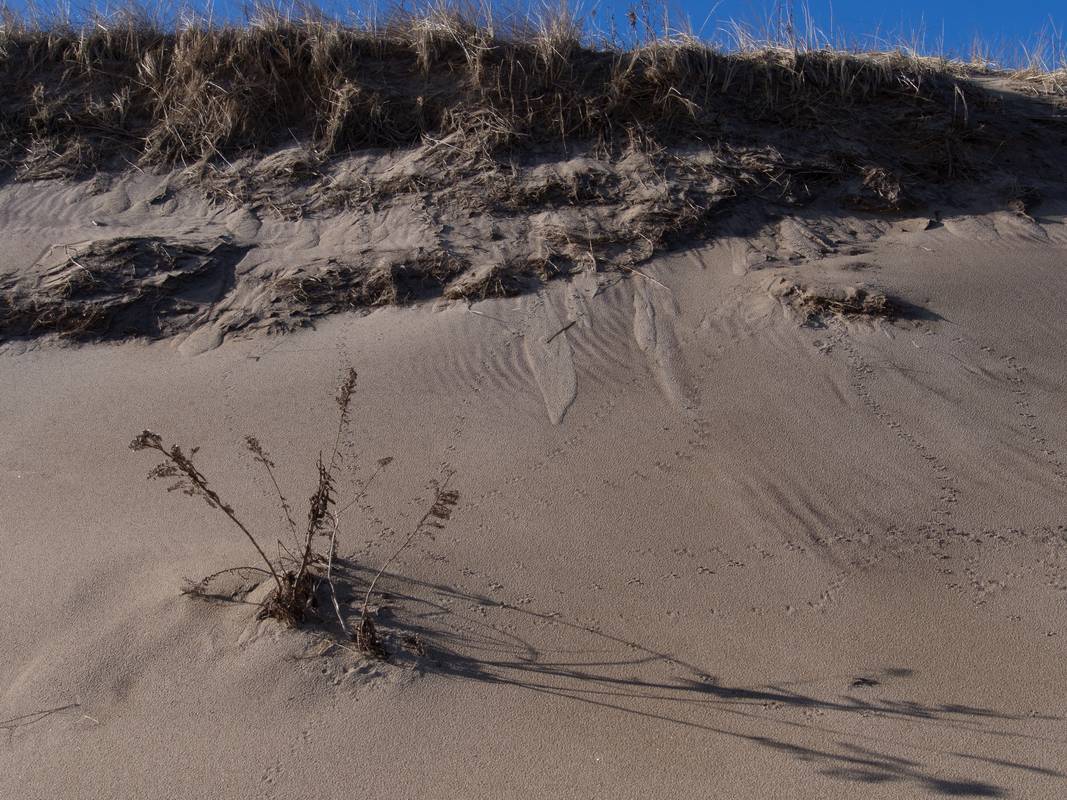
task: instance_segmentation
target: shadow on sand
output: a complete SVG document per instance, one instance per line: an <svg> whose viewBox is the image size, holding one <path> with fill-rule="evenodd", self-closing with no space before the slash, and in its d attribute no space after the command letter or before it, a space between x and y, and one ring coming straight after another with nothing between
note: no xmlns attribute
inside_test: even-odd
<svg viewBox="0 0 1067 800"><path fill-rule="evenodd" d="M802 692L803 681L751 687L724 684L708 670L600 629L448 587L393 575L376 614L393 662L442 677L505 685L747 742L811 764L824 776L863 784L912 783L926 792L949 797L1007 797L1008 789L985 781L945 776L916 757L904 758L879 751L877 737L827 728L815 721L822 713L835 712L874 718L899 718L922 726L939 726L966 734L1067 744L1062 740L1028 734L1007 723L1058 719L1008 714L991 709L955 704L931 704L877 697L881 686L908 679L912 670L892 666L859 675L824 676L819 682L838 678L850 692L828 698ZM969 753L926 749L898 741L891 743L943 758L962 759L1057 779L1067 778L1057 770ZM349 563L343 566L343 582L352 589L363 582L360 568ZM814 737L831 740L829 744L800 744L783 739L787 731L809 741ZM750 732L765 727L779 735ZM533 643L534 636L548 644Z"/></svg>

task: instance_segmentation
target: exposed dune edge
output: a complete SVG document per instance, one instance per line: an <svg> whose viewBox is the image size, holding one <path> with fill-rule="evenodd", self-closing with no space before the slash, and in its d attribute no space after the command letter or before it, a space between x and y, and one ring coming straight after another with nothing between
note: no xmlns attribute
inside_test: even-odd
<svg viewBox="0 0 1067 800"><path fill-rule="evenodd" d="M903 189L906 178L869 165L863 172L831 157L832 143L789 152L766 143L630 150L615 157L588 149L581 155L526 154L508 161L457 159L438 142L388 153L374 152L322 160L300 145L218 166L158 172L102 172L85 181L10 182L0 187L0 214L10 245L0 256L0 341L46 337L85 341L186 336L208 346L236 333L281 332L302 327L327 314L438 298L467 301L535 292L551 279L583 273L634 275L654 255L715 240L736 243L737 270L748 271L842 254L859 255L894 225L930 226L1005 212L1040 235L1035 208L1055 208L1063 193L1056 176L1067 158L1041 169L1058 145L1038 141L1032 158L1002 159L963 176ZM1011 102L1027 102L1017 91Z"/></svg>
<svg viewBox="0 0 1067 800"><path fill-rule="evenodd" d="M307 70L332 50L305 31L255 30L184 41L195 58L175 59L175 39L26 38L3 61L13 134L0 205L0 797L20 800L170 798L734 799L1062 798L1066 784L1064 646L1067 636L1067 208L1062 110L1054 86L900 57L781 53L724 57L696 48L649 48L623 59L579 49L464 50L454 31L369 43L347 38L320 82ZM178 443L272 553L320 479L323 442L341 441L331 579L298 628L255 616L270 587L242 570L256 555L211 505L144 478L154 461L126 444L145 428ZM405 539L443 474L457 495L448 521ZM336 385L351 367L358 372L349 432L338 435ZM373 616L387 660L352 646L364 609ZM246 436L261 440L278 472L267 477ZM584 101L558 108L553 81ZM186 578L215 598L182 596Z"/></svg>
<svg viewBox="0 0 1067 800"><path fill-rule="evenodd" d="M22 179L85 175L116 164L186 164L268 150L298 140L323 157L369 147L405 147L434 140L460 155L491 158L536 147L566 148L576 142L590 142L611 153L633 144L661 146L717 141L746 146L780 137L822 145L847 172L888 172L883 194L896 195L892 173L906 171L923 176L961 174L1002 131L985 128L1005 114L1016 131L1038 130L1065 94L1062 72L1013 73L898 51L859 53L776 45L723 52L689 35L656 36L628 49L610 43L592 44L568 11L541 28L518 22L510 32L441 8L399 18L371 31L317 19L291 20L263 9L247 27L217 27L192 23L167 32L134 17L89 25L83 30L21 26L10 16L0 30L0 97L6 106L0 164ZM1005 105L1000 84L1012 80L1026 92L1026 103Z"/></svg>
<svg viewBox="0 0 1067 800"><path fill-rule="evenodd" d="M79 32L6 27L0 33L0 97L4 105L0 218L13 243L0 257L0 339L59 336L80 341L186 335L208 344L238 332L291 330L329 313L440 297L469 301L536 291L554 276L633 270L659 253L713 239L737 241L741 270L862 248L900 216L1010 211L1027 218L1040 203L1060 200L1067 162L1063 85L1057 74L1009 73L895 52L865 54L773 48L725 54L684 36L625 51L588 46L573 26L504 36L452 15L406 18L376 33L313 21L289 22L269 15L248 28L192 28L171 34L134 21Z"/></svg>

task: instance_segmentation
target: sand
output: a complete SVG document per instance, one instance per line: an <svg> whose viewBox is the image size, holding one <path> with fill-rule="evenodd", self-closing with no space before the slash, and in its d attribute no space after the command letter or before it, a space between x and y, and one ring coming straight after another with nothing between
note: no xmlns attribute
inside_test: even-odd
<svg viewBox="0 0 1067 800"><path fill-rule="evenodd" d="M113 314L110 326L65 340L24 330L0 345L0 798L760 798L1061 797L1067 794L1067 280L1067 206L1047 186L1036 209L982 198L901 212L865 213L821 203L725 216L718 234L607 261L599 250L568 279L518 287L517 296L482 300L468 289L508 278L498 268L579 213L565 204L495 231L491 219L444 210L431 220L418 203L297 220L206 200L171 175L131 172L86 183L9 183L0 188L0 221L9 239L0 255L0 283L62 311L77 301ZM256 607L182 595L183 581L255 561L249 545L219 512L144 477L154 461L126 445L144 427L191 448L216 490L269 542L285 525L268 483L242 444L253 433L268 447L298 518L315 484L315 459L334 435L336 383L349 364L358 370L350 452L337 485L343 503L387 456L393 459L340 526L336 586L343 616L357 617L366 585L427 508L430 482L449 473L460 502L445 527L418 535L388 568L372 605L391 658L367 659L323 620L295 630L256 617ZM464 254L464 271L434 300L361 312L342 310L371 291L337 262L357 244L404 287L405 265L450 270L428 256L445 245ZM133 252L106 291L77 276L105 241L99 263ZM295 279L343 274L350 283L319 296L278 293ZM165 280L141 270L149 236L174 257ZM633 220L600 209L601 241Z"/></svg>

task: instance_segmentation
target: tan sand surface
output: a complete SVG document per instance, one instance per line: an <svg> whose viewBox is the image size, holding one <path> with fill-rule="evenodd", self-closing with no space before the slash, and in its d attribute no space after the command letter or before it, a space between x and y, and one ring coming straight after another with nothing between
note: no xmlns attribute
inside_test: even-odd
<svg viewBox="0 0 1067 800"><path fill-rule="evenodd" d="M183 339L74 347L11 343L0 358L0 798L756 798L1067 797L1067 234L1062 215L945 212L943 225L905 218L883 222L863 250L764 266L752 254L759 238L728 239L658 257L627 274L589 273L520 297L335 315L292 335L229 338L215 349ZM280 513L241 439L254 432L270 450L296 511L314 486L314 458L332 435L334 385L347 364L360 371L352 418L357 458L339 483L342 499L386 455L395 458L341 528L340 605L355 614L362 588L426 506L428 481L450 468L461 501L446 528L421 537L389 568L377 617L395 654L388 664L322 642L322 633L255 621L253 608L181 596L182 579L249 562L255 554L216 511L144 478L152 462L125 446L143 427L199 450L198 465L255 530L280 530ZM806 286L876 286L913 305L904 319L821 316L807 323L774 286L782 278ZM775 240L803 239L803 220Z"/></svg>

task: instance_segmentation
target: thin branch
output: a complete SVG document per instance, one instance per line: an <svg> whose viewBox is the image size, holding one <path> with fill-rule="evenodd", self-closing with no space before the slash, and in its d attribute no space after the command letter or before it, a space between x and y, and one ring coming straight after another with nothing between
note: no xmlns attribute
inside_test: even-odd
<svg viewBox="0 0 1067 800"><path fill-rule="evenodd" d="M321 531L323 523L329 511L329 506L334 502L332 497L333 479L331 471L323 465L321 453L318 462L319 481L316 489L309 499L308 521L300 564L293 586L300 585L313 559L313 545L315 535Z"/></svg>
<svg viewBox="0 0 1067 800"><path fill-rule="evenodd" d="M372 580L366 592L361 611L361 629L367 619L369 603L378 581L389 566L423 529L428 524L433 520L445 521L450 517L451 511L458 499L458 494L454 491L446 489L448 483L454 473L448 472L445 477L444 481L436 485L434 501L394 553L384 562Z"/></svg>
<svg viewBox="0 0 1067 800"><path fill-rule="evenodd" d="M152 449L159 451L175 469L185 476L195 488L194 493L199 493L207 500L209 505L220 510L236 525L252 544L263 560L275 581L280 595L284 596L283 584L273 564L248 528L240 521L231 507L222 501L218 494L208 486L207 478L195 467L190 459L184 455L179 446L175 445L168 451L163 445L161 436L146 430L131 443L130 447L135 450ZM158 467L150 473L150 477L174 476L175 472ZM165 464L160 467L169 466Z"/></svg>
<svg viewBox="0 0 1067 800"><path fill-rule="evenodd" d="M330 550L326 573L326 580L330 591L332 603L334 607L335 613L343 631L348 635L348 629L342 617L337 599L334 585L332 581L332 566L336 550L336 541L339 530L340 519L346 511L363 498L376 478L392 461L391 457L381 458L377 463L377 467L370 477L364 483L359 493L336 512L331 515L332 521Z"/></svg>
<svg viewBox="0 0 1067 800"><path fill-rule="evenodd" d="M254 454L254 460L263 465L274 488L282 510L293 537L295 544L299 545L299 541L295 521L292 516L291 508L279 485L274 472L274 463L257 438L251 435L246 435L245 439L246 447Z"/></svg>
<svg viewBox="0 0 1067 800"><path fill-rule="evenodd" d="M365 497L369 488L376 478L392 461L393 457L386 457L378 460L376 469L363 485L361 491L335 513L334 517L336 521L352 506Z"/></svg>
<svg viewBox="0 0 1067 800"><path fill-rule="evenodd" d="M332 579L332 566L334 558L336 545L336 538L338 530L337 525L335 520L332 532L329 554L325 578L330 592L332 604L335 610L335 614L342 629L347 636L348 630L342 616Z"/></svg>

